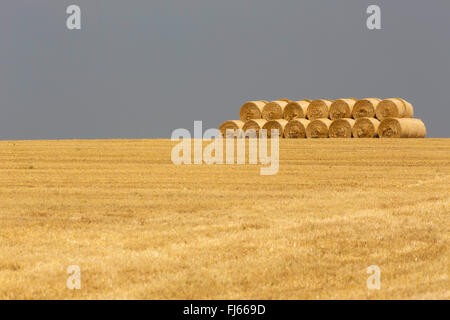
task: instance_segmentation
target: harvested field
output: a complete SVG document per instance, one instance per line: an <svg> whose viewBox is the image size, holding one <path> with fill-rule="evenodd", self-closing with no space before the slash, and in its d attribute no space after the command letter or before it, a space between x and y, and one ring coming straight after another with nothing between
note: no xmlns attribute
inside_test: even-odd
<svg viewBox="0 0 450 320"><path fill-rule="evenodd" d="M173 165L170 159L171 149L176 143L169 140L0 141L0 299L107 298L178 299L356 299L421 299L450 298L449 264L450 188L450 139L280 139L280 164L277 176L260 176L260 165ZM66 287L66 267L76 264L81 268L82 289L70 291ZM366 268L377 264L381 271L381 290L368 290Z"/></svg>

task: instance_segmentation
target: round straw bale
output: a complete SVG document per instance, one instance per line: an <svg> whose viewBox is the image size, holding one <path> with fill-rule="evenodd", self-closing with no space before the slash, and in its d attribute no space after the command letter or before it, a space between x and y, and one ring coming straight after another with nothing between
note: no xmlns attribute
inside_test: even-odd
<svg viewBox="0 0 450 320"><path fill-rule="evenodd" d="M306 128L306 137L309 138L328 138L329 136L329 128L332 122L329 119L325 118L320 118L322 119L317 119L310 121Z"/></svg>
<svg viewBox="0 0 450 320"><path fill-rule="evenodd" d="M356 102L353 107L352 113L352 117L355 119L364 117L375 118L376 108L381 99L377 98L364 98L366 99L361 99Z"/></svg>
<svg viewBox="0 0 450 320"><path fill-rule="evenodd" d="M264 105L265 107L266 102L262 101L248 101L241 106L240 113L240 120L244 122L251 119L261 119L262 117L262 112Z"/></svg>
<svg viewBox="0 0 450 320"><path fill-rule="evenodd" d="M279 133L279 137L281 138L285 135L283 134L286 124L287 126L288 121L284 119L278 119L276 120L272 120L268 121L264 124L262 128L267 130L267 137L270 138L271 136L271 130L273 129L277 129Z"/></svg>
<svg viewBox="0 0 450 320"><path fill-rule="evenodd" d="M306 118L306 113L308 106L311 103L305 100L301 100L299 101L292 101L287 104L284 109L283 114L283 118L289 121L290 120L297 118Z"/></svg>
<svg viewBox="0 0 450 320"><path fill-rule="evenodd" d="M242 129L244 134L249 130L251 129L255 130L257 136L259 136L259 132L267 122L265 119L253 119L246 121Z"/></svg>
<svg viewBox="0 0 450 320"><path fill-rule="evenodd" d="M268 120L282 119L283 117L283 111L287 103L286 101L276 100L268 103L264 106L262 112L262 117L266 120L270 121Z"/></svg>
<svg viewBox="0 0 450 320"><path fill-rule="evenodd" d="M342 119L337 119L333 120L329 128L329 137L332 138L351 138L352 136L352 131L355 121L354 119L346 118L340 118Z"/></svg>
<svg viewBox="0 0 450 320"><path fill-rule="evenodd" d="M319 99L312 101L309 105L307 109L307 115L308 119L312 120L322 118L328 118L329 116L329 109L333 101L329 100L322 99Z"/></svg>
<svg viewBox="0 0 450 320"><path fill-rule="evenodd" d="M404 118L413 118L414 114L414 109L413 105L409 102L401 98L397 98L400 100L404 103L405 107L405 111Z"/></svg>
<svg viewBox="0 0 450 320"><path fill-rule="evenodd" d="M380 102L377 106L376 111L376 115L379 120L382 120L386 118L412 118L414 113L412 104L405 100L400 98L388 98L390 99L385 99Z"/></svg>
<svg viewBox="0 0 450 320"><path fill-rule="evenodd" d="M223 122L219 127L219 131L220 131L223 137L227 137L227 130L239 130L243 128L244 124L244 122L240 120L230 120Z"/></svg>
<svg viewBox="0 0 450 320"><path fill-rule="evenodd" d="M333 102L330 107L329 112L331 121L332 120L342 118L351 118L352 114L353 108L357 100L353 98L347 98L345 99L339 99Z"/></svg>
<svg viewBox="0 0 450 320"><path fill-rule="evenodd" d="M291 120L286 124L286 125L284 129L284 137L287 138L306 138L306 128L310 122L309 120L301 118L296 118Z"/></svg>
<svg viewBox="0 0 450 320"><path fill-rule="evenodd" d="M424 124L421 119L407 118L386 118L381 121L378 130L378 134L380 138L424 138L426 135L426 128Z"/></svg>
<svg viewBox="0 0 450 320"><path fill-rule="evenodd" d="M377 136L378 126L379 128L380 121L374 118L369 118L365 117L367 118L360 118L356 119L352 132L354 138L372 138Z"/></svg>

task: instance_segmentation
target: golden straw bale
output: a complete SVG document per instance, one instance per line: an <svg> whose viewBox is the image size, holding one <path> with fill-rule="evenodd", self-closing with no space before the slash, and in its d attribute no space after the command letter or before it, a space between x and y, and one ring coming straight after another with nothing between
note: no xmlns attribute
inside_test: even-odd
<svg viewBox="0 0 450 320"><path fill-rule="evenodd" d="M382 120L386 118L413 118L414 112L412 104L405 100L400 98L388 98L390 99L385 99L380 102L377 106L376 111L376 115L379 120Z"/></svg>
<svg viewBox="0 0 450 320"><path fill-rule="evenodd" d="M268 103L263 107L262 113L262 117L266 120L271 120L282 119L283 117L283 111L288 102L279 100L275 100Z"/></svg>
<svg viewBox="0 0 450 320"><path fill-rule="evenodd" d="M306 138L306 128L310 122L309 120L301 118L296 118L291 120L286 124L286 125L284 129L284 137L287 138Z"/></svg>
<svg viewBox="0 0 450 320"><path fill-rule="evenodd" d="M297 118L306 118L306 112L308 107L310 103L306 100L302 100L298 101L292 101L287 104L284 109L283 114L283 118L289 121L290 120Z"/></svg>
<svg viewBox="0 0 450 320"><path fill-rule="evenodd" d="M348 98L344 99L339 99L335 101L331 104L329 112L330 118L332 120L342 118L351 118L353 109L354 106L357 101L357 99L351 98Z"/></svg>
<svg viewBox="0 0 450 320"><path fill-rule="evenodd" d="M342 119L337 119L333 120L329 128L329 137L332 138L351 138L352 136L352 131L355 121L354 119L348 118L340 118Z"/></svg>
<svg viewBox="0 0 450 320"><path fill-rule="evenodd" d="M352 132L354 138L373 138L375 137L379 134L377 133L380 122L380 121L374 118L369 118L365 117L367 118L360 118L356 119Z"/></svg>
<svg viewBox="0 0 450 320"><path fill-rule="evenodd" d="M259 136L259 132L267 122L265 119L253 119L246 121L242 129L244 134L249 130L251 129L255 130L257 136Z"/></svg>
<svg viewBox="0 0 450 320"><path fill-rule="evenodd" d="M234 131L242 129L244 125L244 122L240 120L230 120L223 122L219 127L219 131L220 131L223 137L227 137L227 130L234 130Z"/></svg>
<svg viewBox="0 0 450 320"><path fill-rule="evenodd" d="M378 134L380 138L424 138L426 135L426 128L424 123L420 119L410 118L386 118L381 121L378 130Z"/></svg>
<svg viewBox="0 0 450 320"><path fill-rule="evenodd" d="M240 120L244 122L251 119L261 119L262 117L262 112L263 108L266 104L266 102L264 101L248 101L241 106L240 113Z"/></svg>
<svg viewBox="0 0 450 320"><path fill-rule="evenodd" d="M307 115L308 119L312 120L322 118L328 118L329 116L329 109L331 105L334 101L323 99L319 99L312 101L309 105L307 109Z"/></svg>
<svg viewBox="0 0 450 320"><path fill-rule="evenodd" d="M376 108L379 103L382 100L378 98L364 98L366 99L361 99L356 102L353 107L352 116L355 119L365 117L374 118L376 113Z"/></svg>
<svg viewBox="0 0 450 320"><path fill-rule="evenodd" d="M271 136L271 130L273 129L277 129L279 133L279 137L281 138L285 135L283 134L286 124L287 126L288 121L284 119L279 119L275 120L272 120L268 121L263 125L263 129L266 129L267 131L267 137L270 138Z"/></svg>
<svg viewBox="0 0 450 320"><path fill-rule="evenodd" d="M328 138L329 136L329 128L332 122L332 121L327 118L320 118L322 119L317 119L310 121L306 128L306 134L307 138Z"/></svg>

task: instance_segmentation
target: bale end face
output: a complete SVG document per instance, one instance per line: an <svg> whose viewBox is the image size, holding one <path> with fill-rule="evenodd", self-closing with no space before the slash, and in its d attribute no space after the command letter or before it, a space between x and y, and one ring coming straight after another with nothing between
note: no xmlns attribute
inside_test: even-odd
<svg viewBox="0 0 450 320"><path fill-rule="evenodd" d="M302 101L292 101L286 104L286 105L283 111L283 118L288 121L298 118L306 118L307 107L309 106L310 102L309 102L305 100L300 100Z"/></svg>
<svg viewBox="0 0 450 320"><path fill-rule="evenodd" d="M285 138L294 139L302 138L306 138L306 128L310 122L309 120L300 118L298 119L294 119L288 122L285 127L284 130L284 134Z"/></svg>
<svg viewBox="0 0 450 320"><path fill-rule="evenodd" d="M259 133L260 131L267 122L266 120L262 119L251 119L253 120L248 120L244 125L242 129L243 133L243 135L248 135L248 131L250 130L254 130L254 133L255 131L257 137L259 137Z"/></svg>
<svg viewBox="0 0 450 320"><path fill-rule="evenodd" d="M327 119L315 119L309 123L306 129L306 134L307 138L328 138L329 136L329 128L331 124L331 120Z"/></svg>
<svg viewBox="0 0 450 320"><path fill-rule="evenodd" d="M282 119L283 117L283 111L288 102L284 101L276 100L278 101L272 101L268 103L263 107L262 112L262 116L265 120L269 121L271 120Z"/></svg>
<svg viewBox="0 0 450 320"><path fill-rule="evenodd" d="M272 120L268 121L263 125L262 129L268 130L267 131L267 137L270 138L271 138L272 134L272 130L278 130L278 135L281 139L284 135L283 134L285 126L287 125L288 121L287 121L284 119L279 119L275 120Z"/></svg>
<svg viewBox="0 0 450 320"><path fill-rule="evenodd" d="M329 111L330 119L333 120L343 118L351 118L352 113L354 104L356 103L356 99L352 98L347 98L349 99L339 99L333 102L330 107Z"/></svg>
<svg viewBox="0 0 450 320"><path fill-rule="evenodd" d="M329 128L329 137L332 138L351 138L352 136L352 131L355 120L353 119L335 119L331 124Z"/></svg>
<svg viewBox="0 0 450 320"><path fill-rule="evenodd" d="M266 103L263 101L248 101L241 106L240 113L240 120L244 122L245 122L252 119L261 119L262 117L262 110Z"/></svg>
<svg viewBox="0 0 450 320"><path fill-rule="evenodd" d="M307 109L307 115L308 119L312 120L319 119L328 118L329 116L329 109L333 101L322 99L318 99L313 101L309 104L309 105Z"/></svg>
<svg viewBox="0 0 450 320"><path fill-rule="evenodd" d="M378 133L377 133L380 122L380 121L374 118L358 118L355 122L353 127L352 132L353 137L358 138L373 138L378 136Z"/></svg>
<svg viewBox="0 0 450 320"><path fill-rule="evenodd" d="M381 100L377 98L367 98L359 100L354 104L354 105L352 113L352 117L356 119L366 117L370 118L374 118L376 113L376 108L378 104Z"/></svg>
<svg viewBox="0 0 450 320"><path fill-rule="evenodd" d="M405 100L400 98L390 98L382 100L377 106L376 111L376 117L380 120L387 118L412 118L414 113L413 108L411 104Z"/></svg>
<svg viewBox="0 0 450 320"><path fill-rule="evenodd" d="M236 131L241 130L242 130L243 126L244 126L244 122L240 120L229 120L224 122L220 125L218 129L222 135L222 137L225 137L236 136ZM232 130L233 134L230 133L230 130Z"/></svg>

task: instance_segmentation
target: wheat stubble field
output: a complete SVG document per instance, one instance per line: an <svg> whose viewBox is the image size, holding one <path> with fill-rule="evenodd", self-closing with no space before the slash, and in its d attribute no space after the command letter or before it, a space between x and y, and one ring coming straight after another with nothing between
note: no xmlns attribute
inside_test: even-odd
<svg viewBox="0 0 450 320"><path fill-rule="evenodd" d="M448 277L450 194L450 139L327 139L319 140L280 140L280 169L276 176L260 176L259 165L172 165L170 158L171 149L176 143L169 140L108 140L0 141L0 299L102 298L187 299L355 299L415 298L419 299L450 298L450 281ZM82 290L68 290L66 268L73 264L81 266ZM381 291L368 291L366 268L377 264L381 270Z"/></svg>

